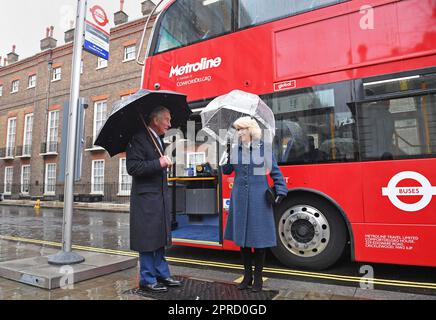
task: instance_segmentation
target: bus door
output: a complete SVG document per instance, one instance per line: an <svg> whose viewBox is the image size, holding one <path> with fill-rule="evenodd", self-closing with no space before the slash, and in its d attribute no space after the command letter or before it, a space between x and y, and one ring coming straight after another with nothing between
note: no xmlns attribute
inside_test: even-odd
<svg viewBox="0 0 436 320"><path fill-rule="evenodd" d="M170 130L165 138L172 148L167 149L172 157L174 164L170 171L168 180L170 192L170 211L172 215L172 236L174 244L180 244L204 247L221 247L222 241L222 219L220 178L218 173L216 143L201 132L201 120L198 112L194 112L186 126L175 130Z"/></svg>

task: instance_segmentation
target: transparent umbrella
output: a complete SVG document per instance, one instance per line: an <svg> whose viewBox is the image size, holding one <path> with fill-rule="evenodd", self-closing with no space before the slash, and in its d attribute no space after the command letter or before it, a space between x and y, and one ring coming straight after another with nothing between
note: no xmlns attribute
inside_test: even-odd
<svg viewBox="0 0 436 320"><path fill-rule="evenodd" d="M263 102L257 95L239 90L234 90L226 94L218 97L213 100L202 110L200 114L202 122L202 129L209 135L216 139L219 143L223 145L227 143L228 139L234 135L235 131L232 125L239 118L243 116L250 116L256 120L263 131L263 139L270 142L274 136L275 132L275 122L274 115L270 107Z"/></svg>

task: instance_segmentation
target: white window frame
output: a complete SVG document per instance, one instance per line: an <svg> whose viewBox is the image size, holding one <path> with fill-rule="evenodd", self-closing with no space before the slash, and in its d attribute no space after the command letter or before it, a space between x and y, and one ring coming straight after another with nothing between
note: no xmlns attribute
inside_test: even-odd
<svg viewBox="0 0 436 320"><path fill-rule="evenodd" d="M97 160L92 160L91 179L91 194L104 194L104 180L105 164L105 160L103 159L99 159ZM102 163L102 174L97 176L95 175L95 171L101 168L96 168L96 163ZM98 182L98 186L102 185L102 190L96 189L97 184L96 183L97 178L102 178L102 182Z"/></svg>
<svg viewBox="0 0 436 320"><path fill-rule="evenodd" d="M107 100L98 100L100 101L95 101L94 106L94 110L93 131L93 140L94 142L97 137L97 135L101 127L104 123L106 121L107 115Z"/></svg>
<svg viewBox="0 0 436 320"><path fill-rule="evenodd" d="M126 162L126 157L119 159L119 184L118 195L121 196L130 196L131 187L132 181L132 177L127 173ZM126 183L123 179L123 175L127 181ZM125 187L128 186L128 188L122 188Z"/></svg>
<svg viewBox="0 0 436 320"><path fill-rule="evenodd" d="M120 96L120 100L123 100L127 98L133 94L134 93L129 93L131 94L127 94Z"/></svg>
<svg viewBox="0 0 436 320"><path fill-rule="evenodd" d="M46 153L49 152L57 152L57 145L55 151L50 151L50 147L51 143L56 143L56 145L58 141L59 121L59 110L49 111L47 130Z"/></svg>
<svg viewBox="0 0 436 320"><path fill-rule="evenodd" d="M24 131L23 140L23 144L22 155L31 155L32 138L33 128L33 113L30 113L25 115Z"/></svg>
<svg viewBox="0 0 436 320"><path fill-rule="evenodd" d="M11 195L12 190L13 176L13 166L7 166L6 168L5 166L4 177L4 194L7 195ZM10 173L10 177L9 175ZM9 189L8 187L9 185Z"/></svg>
<svg viewBox="0 0 436 320"><path fill-rule="evenodd" d="M30 165L22 165L21 168L21 194L27 195L29 194L30 186ZM25 177L25 168L29 170L26 173L29 176ZM27 191L25 190L25 186L27 186Z"/></svg>
<svg viewBox="0 0 436 320"><path fill-rule="evenodd" d="M12 118L8 118L7 136L6 145L6 151L5 156L8 157L14 157L13 151L14 151L15 142L16 136L16 130L17 118L15 117L10 117ZM10 124L14 123L14 125L13 126Z"/></svg>
<svg viewBox="0 0 436 320"><path fill-rule="evenodd" d="M19 82L21 81L17 80L13 80L11 86L11 93L15 93L19 91Z"/></svg>
<svg viewBox="0 0 436 320"><path fill-rule="evenodd" d="M62 67L55 67L57 68L53 68L52 75L52 82L61 80L62 74Z"/></svg>
<svg viewBox="0 0 436 320"><path fill-rule="evenodd" d="M3 85L0 85L0 97L3 96Z"/></svg>
<svg viewBox="0 0 436 320"><path fill-rule="evenodd" d="M97 57L97 66L96 70L102 69L107 67L108 65L108 60L105 59L100 57Z"/></svg>
<svg viewBox="0 0 436 320"><path fill-rule="evenodd" d="M44 195L55 195L56 191L56 175L57 167L56 163L47 163L45 168L45 172ZM53 167L54 169L54 175L53 172ZM48 169L51 168L51 170ZM50 176L48 175L51 174ZM53 182L55 183L50 183Z"/></svg>
<svg viewBox="0 0 436 320"><path fill-rule="evenodd" d="M28 79L28 89L33 88L37 87L36 86L37 78L36 74L32 74L34 75L30 75Z"/></svg>
<svg viewBox="0 0 436 320"><path fill-rule="evenodd" d="M132 45L124 47L124 56L123 54L124 59L123 62L131 61L135 59L136 57L136 45Z"/></svg>

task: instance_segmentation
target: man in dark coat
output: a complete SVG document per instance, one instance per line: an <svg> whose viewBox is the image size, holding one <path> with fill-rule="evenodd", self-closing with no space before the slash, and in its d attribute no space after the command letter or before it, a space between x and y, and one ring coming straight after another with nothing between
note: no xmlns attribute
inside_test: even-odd
<svg viewBox="0 0 436 320"><path fill-rule="evenodd" d="M141 289L156 292L164 292L168 290L166 286L180 286L181 282L171 278L168 264L165 258L165 247L171 243L171 216L169 212L168 199L167 168L171 165L171 161L164 154L164 143L160 137L171 127L171 118L169 110L164 107L157 107L150 115L148 121L149 133L144 127L144 131L134 135L128 145L126 152L126 162L127 172L133 177L132 182L130 205L130 246L132 250L139 252L140 268L140 279L139 284Z"/></svg>

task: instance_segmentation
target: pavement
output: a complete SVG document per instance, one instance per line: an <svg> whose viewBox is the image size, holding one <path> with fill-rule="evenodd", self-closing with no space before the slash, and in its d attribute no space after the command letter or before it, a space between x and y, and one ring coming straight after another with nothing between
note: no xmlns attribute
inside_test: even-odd
<svg viewBox="0 0 436 320"><path fill-rule="evenodd" d="M140 295L125 293L138 285L138 266L69 285L63 288L49 290L36 287L16 281L0 278L0 300L154 300ZM264 289L278 291L273 300L436 300L436 296L419 294L415 294L373 289L362 289L358 284L353 286L345 286L293 280L278 278L270 278L266 273L264 283ZM241 272L233 271L224 271L207 268L197 268L170 262L171 271L174 276L211 282L232 284L236 286L241 277ZM43 256L53 251L53 246L45 244L35 244L12 240L7 240L0 238L0 263L12 260ZM85 204L75 203L74 207L78 209L86 209L115 211L128 210L128 205L122 205L102 203ZM7 200L0 203L2 205L20 205L33 206L36 201L25 201ZM62 207L63 203L49 202L41 202L42 207ZM136 255L132 251L130 255Z"/></svg>
<svg viewBox="0 0 436 320"><path fill-rule="evenodd" d="M132 268L91 279L71 284L66 287L49 290L10 280L0 277L0 300L154 300L144 296L125 293L131 289L137 287L138 277L138 266ZM436 300L436 296L421 295L378 290L371 290L352 287L288 280L282 279L266 278L264 284L264 290L275 290L279 292L272 300ZM241 273L188 267L180 265L170 264L171 271L174 276L201 280L210 282L229 283L236 285L235 281L241 277ZM0 262L45 255L54 249L50 247L7 240L0 240Z"/></svg>

